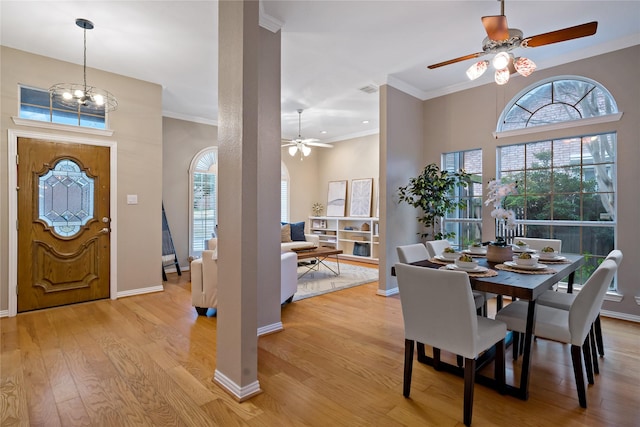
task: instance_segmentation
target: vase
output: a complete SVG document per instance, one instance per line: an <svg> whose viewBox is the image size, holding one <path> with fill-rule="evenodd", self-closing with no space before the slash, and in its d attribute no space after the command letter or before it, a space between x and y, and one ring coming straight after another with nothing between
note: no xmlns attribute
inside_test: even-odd
<svg viewBox="0 0 640 427"><path fill-rule="evenodd" d="M502 263L506 261L511 261L513 258L513 252L511 246L500 246L492 244L487 245L487 250L486 257L487 261L494 263Z"/></svg>

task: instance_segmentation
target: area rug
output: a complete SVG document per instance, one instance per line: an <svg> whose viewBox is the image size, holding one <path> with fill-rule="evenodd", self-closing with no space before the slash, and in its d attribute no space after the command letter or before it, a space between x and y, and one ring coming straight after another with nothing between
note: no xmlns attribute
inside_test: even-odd
<svg viewBox="0 0 640 427"><path fill-rule="evenodd" d="M319 271L310 271L298 280L298 289L292 301L296 301L315 296L348 288L376 281L378 280L378 272L377 268L368 268L344 263L340 263L340 275L337 276L323 265L320 265ZM337 272L337 266L335 262L324 262ZM307 270L307 267L298 267L298 274L299 276Z"/></svg>

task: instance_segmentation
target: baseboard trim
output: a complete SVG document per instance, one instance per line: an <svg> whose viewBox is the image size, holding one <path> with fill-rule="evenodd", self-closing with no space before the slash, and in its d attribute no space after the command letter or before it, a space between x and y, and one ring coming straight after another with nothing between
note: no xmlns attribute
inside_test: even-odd
<svg viewBox="0 0 640 427"><path fill-rule="evenodd" d="M640 316L628 314L629 313L624 313L605 310L601 310L600 313L601 316L606 317L629 321L633 322L640 323Z"/></svg>
<svg viewBox="0 0 640 427"><path fill-rule="evenodd" d="M257 332L258 336L261 336L281 331L284 329L283 326L282 322L278 322L273 324L272 324L261 327L258 328Z"/></svg>
<svg viewBox="0 0 640 427"><path fill-rule="evenodd" d="M238 385L218 370L216 368L214 375L214 381L235 398L238 402L242 402L262 392L258 380L246 386L242 387Z"/></svg>
<svg viewBox="0 0 640 427"><path fill-rule="evenodd" d="M5 317L9 317L9 311L7 310L0 310L0 318Z"/></svg>
<svg viewBox="0 0 640 427"><path fill-rule="evenodd" d="M159 286L154 286L145 288L141 288L132 290L118 292L116 296L118 298L126 297L145 294L164 291L164 287L161 285L157 285Z"/></svg>
<svg viewBox="0 0 640 427"><path fill-rule="evenodd" d="M388 297L389 296L395 295L399 293L399 291L398 287L395 287L395 288L384 290L378 289L376 293L377 295L382 296Z"/></svg>

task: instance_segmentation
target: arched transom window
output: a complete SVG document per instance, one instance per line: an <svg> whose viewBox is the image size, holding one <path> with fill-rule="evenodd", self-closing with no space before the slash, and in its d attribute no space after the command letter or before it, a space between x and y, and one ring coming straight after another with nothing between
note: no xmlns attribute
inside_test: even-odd
<svg viewBox="0 0 640 427"><path fill-rule="evenodd" d="M614 114L618 112L618 108L612 96L605 88L595 81L582 77L571 76L544 80L534 87L529 87L519 94L506 106L499 120L497 128L498 132L559 123Z"/></svg>

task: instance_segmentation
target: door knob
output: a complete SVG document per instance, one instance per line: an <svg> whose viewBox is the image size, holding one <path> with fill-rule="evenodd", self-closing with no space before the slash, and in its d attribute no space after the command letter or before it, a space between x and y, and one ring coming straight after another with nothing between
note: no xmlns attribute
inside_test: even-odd
<svg viewBox="0 0 640 427"><path fill-rule="evenodd" d="M104 228L99 231L102 234L108 234L110 232L109 228L105 228L107 227Z"/></svg>

